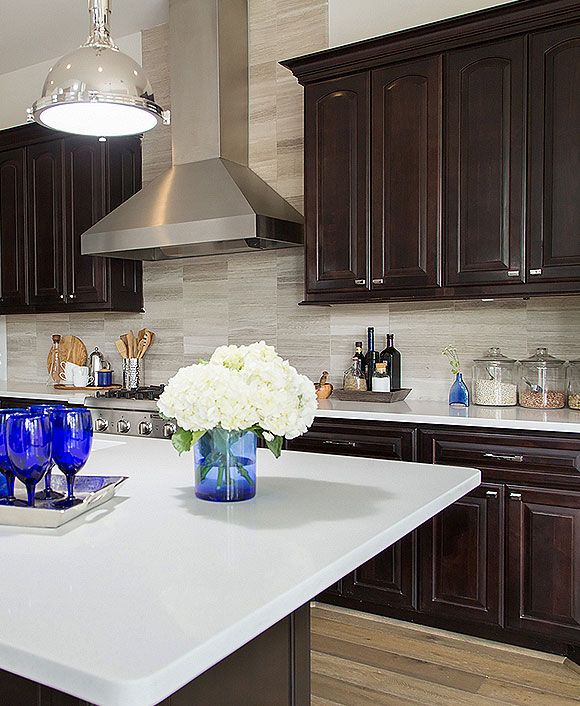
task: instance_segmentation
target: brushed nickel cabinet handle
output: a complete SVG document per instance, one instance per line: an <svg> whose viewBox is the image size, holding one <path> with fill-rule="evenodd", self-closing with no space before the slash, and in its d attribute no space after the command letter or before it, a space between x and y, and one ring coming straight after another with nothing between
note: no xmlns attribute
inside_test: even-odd
<svg viewBox="0 0 580 706"><path fill-rule="evenodd" d="M352 447L356 447L356 442L348 441L339 441L329 440L325 440L324 439L323 444L328 445L345 446Z"/></svg>
<svg viewBox="0 0 580 706"><path fill-rule="evenodd" d="M530 275L541 275L542 273L542 269L540 268L536 269L530 269L529 272Z"/></svg>
<svg viewBox="0 0 580 706"><path fill-rule="evenodd" d="M486 496L495 498L496 497L498 496L498 491L489 490L487 491L486 492Z"/></svg>
<svg viewBox="0 0 580 706"><path fill-rule="evenodd" d="M384 283L384 279L382 278L376 278L378 279L373 279L372 282L374 284L382 284Z"/></svg>
<svg viewBox="0 0 580 706"><path fill-rule="evenodd" d="M491 458L499 460L513 461L518 463L523 462L524 458L522 455L512 455L496 454L488 452L483 454L484 457Z"/></svg>
<svg viewBox="0 0 580 706"><path fill-rule="evenodd" d="M521 493L512 493L514 492L510 493L510 498L516 500L520 500L522 496L521 497Z"/></svg>
<svg viewBox="0 0 580 706"><path fill-rule="evenodd" d="M356 279L358 280L354 280L354 284L359 286L363 286L366 285L366 280L364 279Z"/></svg>

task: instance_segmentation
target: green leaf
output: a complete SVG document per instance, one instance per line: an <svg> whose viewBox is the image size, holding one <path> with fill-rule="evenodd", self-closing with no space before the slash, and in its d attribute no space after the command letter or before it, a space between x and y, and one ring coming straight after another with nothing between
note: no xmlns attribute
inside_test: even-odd
<svg viewBox="0 0 580 706"><path fill-rule="evenodd" d="M237 466L238 473L243 477L250 486L254 486L255 485L254 481L249 474L246 468L240 463L238 463Z"/></svg>
<svg viewBox="0 0 580 706"><path fill-rule="evenodd" d="M274 436L273 440L269 440L264 437L264 440L268 448L273 454L275 458L279 458L281 454L284 437L280 436Z"/></svg>
<svg viewBox="0 0 580 706"><path fill-rule="evenodd" d="M201 430L193 432L178 427L178 428L171 438L172 444L179 454L190 451L197 441L205 434L205 430Z"/></svg>

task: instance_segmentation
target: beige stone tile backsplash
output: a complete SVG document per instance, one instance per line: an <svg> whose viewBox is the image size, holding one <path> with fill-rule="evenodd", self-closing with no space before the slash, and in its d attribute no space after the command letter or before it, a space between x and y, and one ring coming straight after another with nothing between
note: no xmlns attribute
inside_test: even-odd
<svg viewBox="0 0 580 706"><path fill-rule="evenodd" d="M272 344L300 370L314 379L327 368L334 383L339 384L356 339L366 340L366 325L374 325L380 346L387 331L393 331L403 356L403 384L413 388L414 399L446 399L451 378L448 365L440 352L444 345L455 344L469 380L472 359L491 345L500 345L509 356L526 357L540 344L548 345L553 353L566 358L580 358L580 297L553 297L528 300L381 304L326 307L298 306L303 294L303 256L300 251L287 250L144 264L145 314L69 314L7 317L8 353L8 378L14 381L46 380L46 357L52 333L75 333L91 348L98 344L118 371L119 359L113 340L129 328L151 327L159 336L146 358L146 380L154 384L167 380L179 367L209 355L216 346L227 343L245 343L262 339ZM327 47L327 5L319 0L250 0L250 164L258 174L302 211L303 179L302 90L278 60ZM170 104L166 26L143 33L143 61L162 104ZM171 163L170 127L149 132L144 141L144 182L156 177Z"/></svg>

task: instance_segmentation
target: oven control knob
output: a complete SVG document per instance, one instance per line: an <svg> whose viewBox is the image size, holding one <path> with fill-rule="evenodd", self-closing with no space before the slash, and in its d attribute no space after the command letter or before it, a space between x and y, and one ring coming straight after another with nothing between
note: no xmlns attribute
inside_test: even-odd
<svg viewBox="0 0 580 706"><path fill-rule="evenodd" d="M146 436L151 434L153 430L153 426L150 422L142 421L139 425L139 434L142 435Z"/></svg>
<svg viewBox="0 0 580 706"><path fill-rule="evenodd" d="M127 434L130 430L130 424L127 420L122 419L117 422L117 432L123 434Z"/></svg>
<svg viewBox="0 0 580 706"><path fill-rule="evenodd" d="M99 432L103 432L106 431L109 425L107 420L100 417L95 420L95 431Z"/></svg>
<svg viewBox="0 0 580 706"><path fill-rule="evenodd" d="M176 427L174 423L170 422L168 422L164 424L163 429L163 434L165 438L171 438L176 431Z"/></svg>

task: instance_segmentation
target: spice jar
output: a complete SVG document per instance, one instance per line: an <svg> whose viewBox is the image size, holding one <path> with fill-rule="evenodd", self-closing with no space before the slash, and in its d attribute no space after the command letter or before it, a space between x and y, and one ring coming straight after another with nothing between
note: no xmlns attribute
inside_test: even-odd
<svg viewBox="0 0 580 706"><path fill-rule="evenodd" d="M491 347L482 358L474 360L472 390L473 401L476 405L495 406L516 406L517 400L518 361L503 355L498 347Z"/></svg>
<svg viewBox="0 0 580 706"><path fill-rule="evenodd" d="M548 354L547 347L538 347L535 354L521 363L521 374L519 386L519 403L521 407L549 409L563 408L566 404L565 361L556 358Z"/></svg>
<svg viewBox="0 0 580 706"><path fill-rule="evenodd" d="M569 362L567 370L567 374L568 406L572 409L580 410L580 359Z"/></svg>

